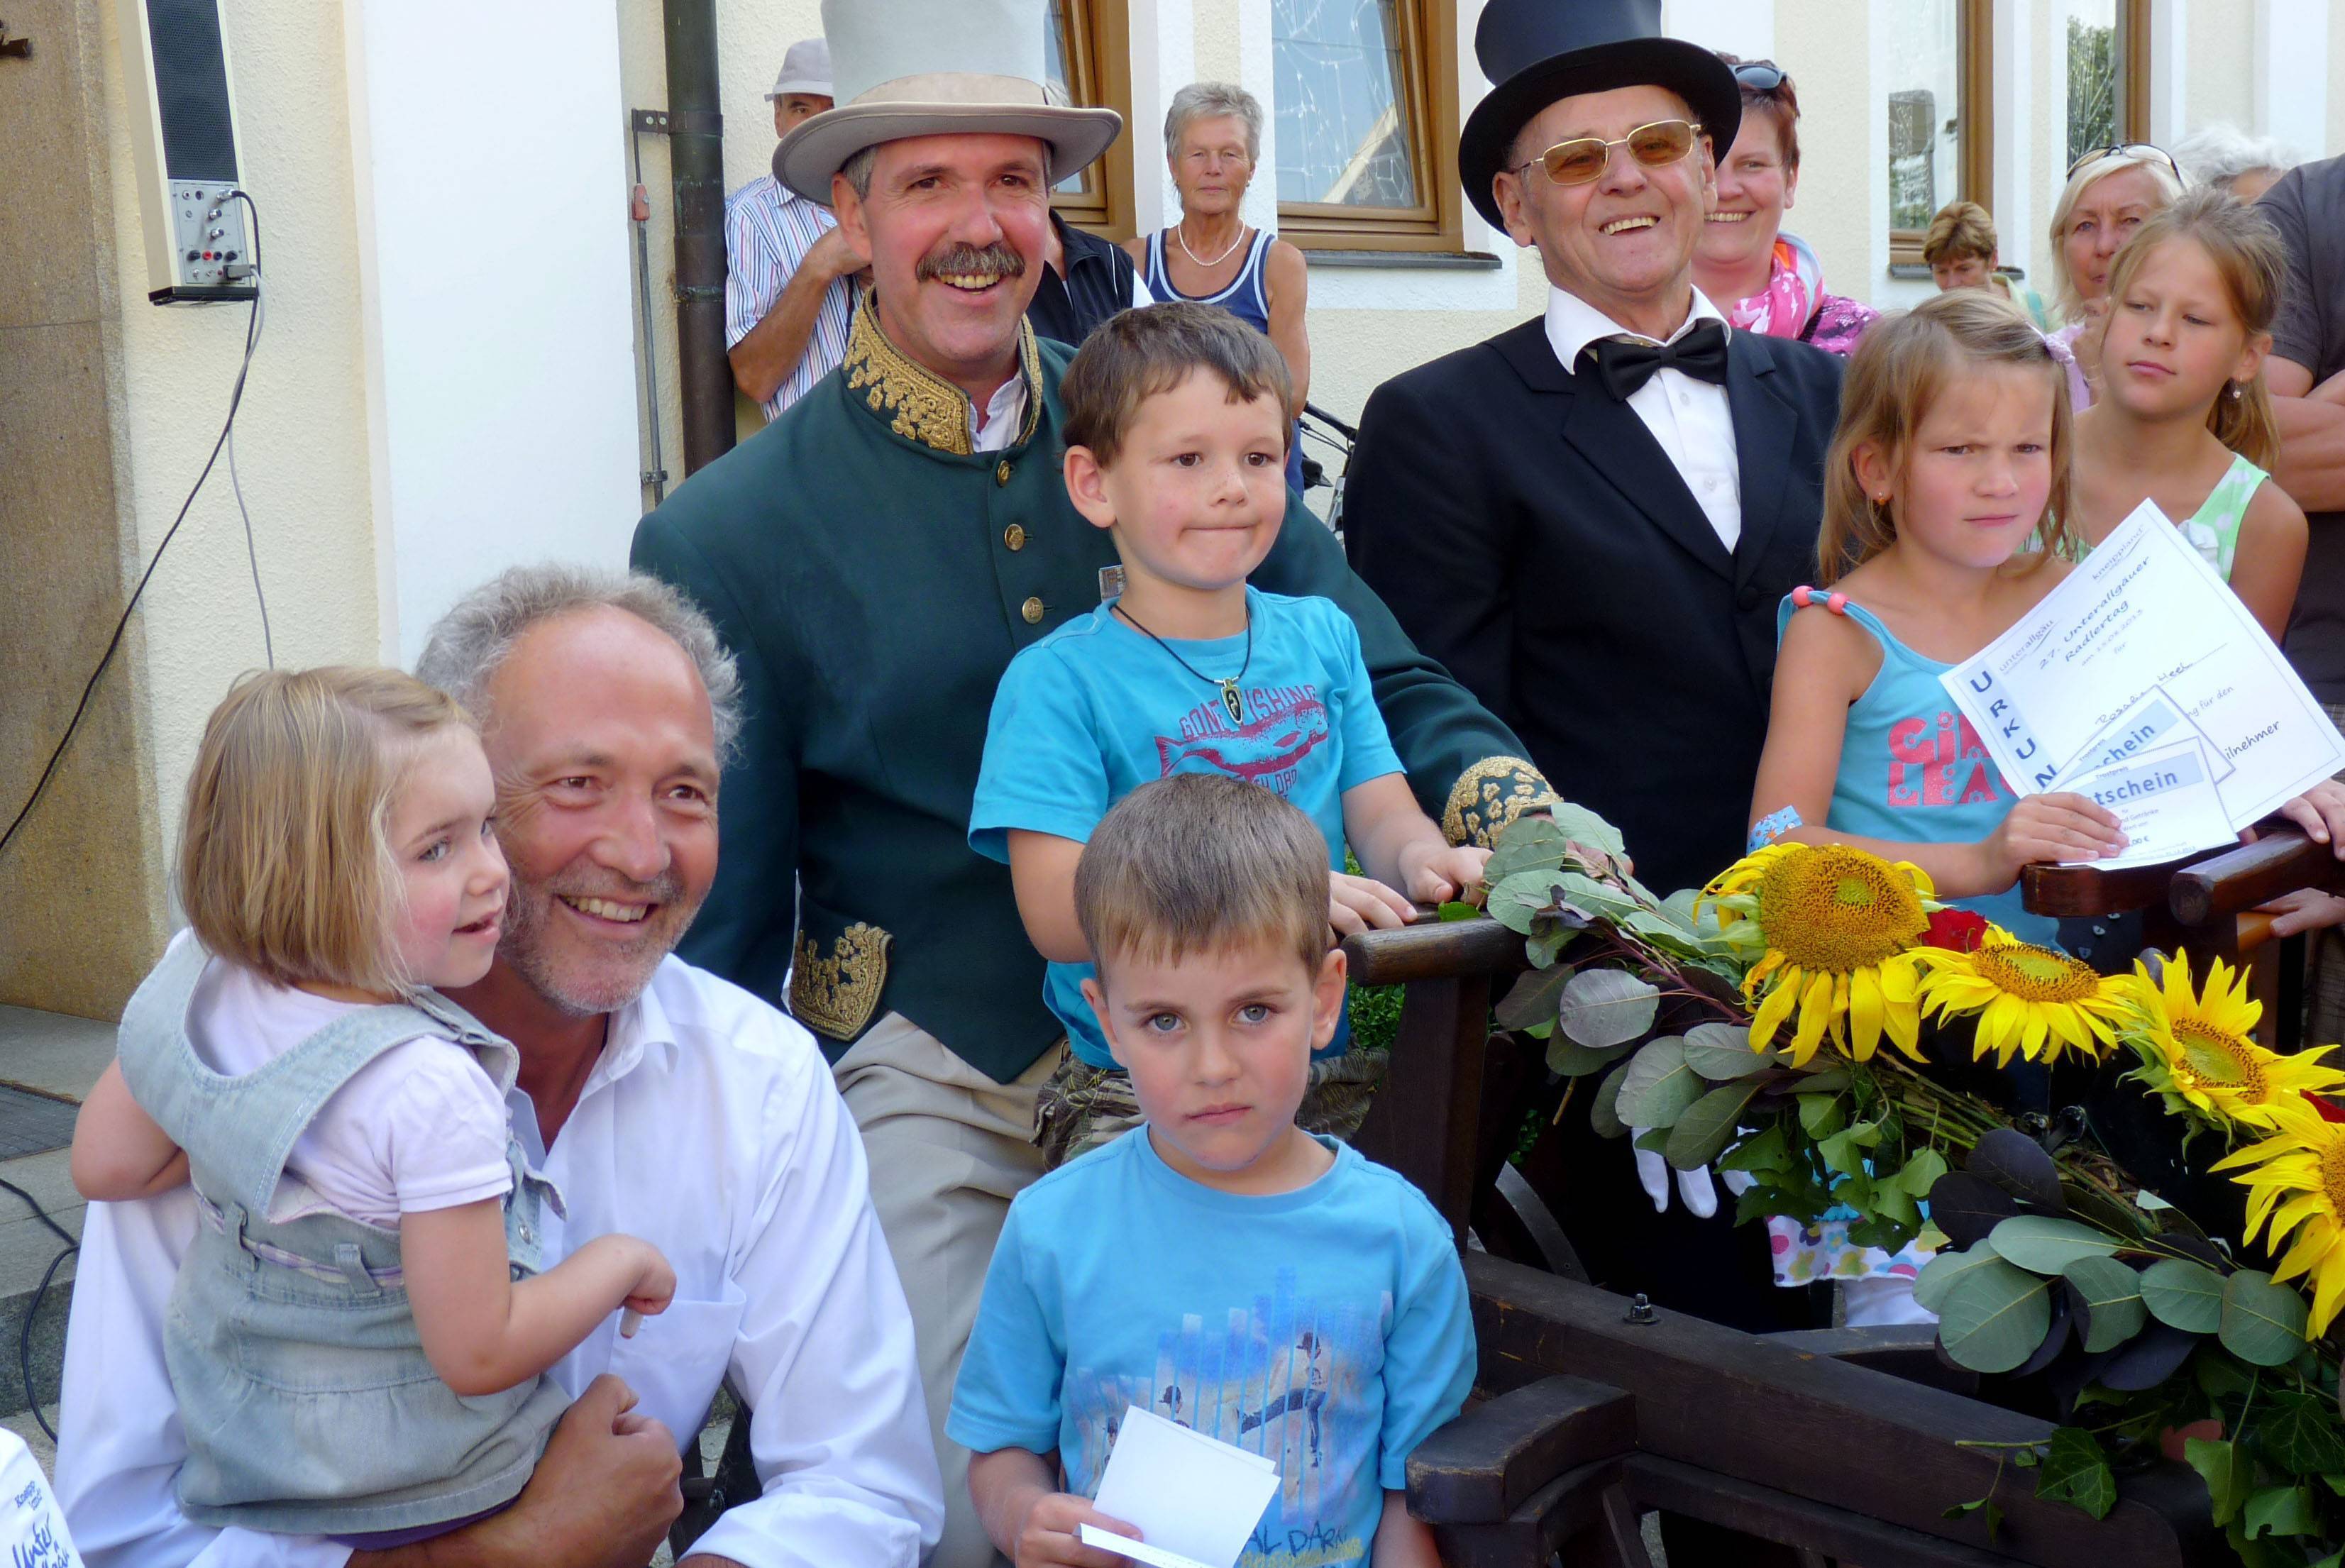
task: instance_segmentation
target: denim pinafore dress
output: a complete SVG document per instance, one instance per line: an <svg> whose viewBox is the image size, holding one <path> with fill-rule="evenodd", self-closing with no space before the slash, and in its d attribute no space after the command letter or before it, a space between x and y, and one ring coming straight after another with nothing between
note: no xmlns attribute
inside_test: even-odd
<svg viewBox="0 0 2345 1568"><path fill-rule="evenodd" d="M199 1219L168 1306L163 1347L188 1452L176 1483L182 1513L198 1525L342 1536L407 1530L467 1518L509 1502L527 1481L568 1398L545 1376L490 1396L459 1397L426 1360L404 1288L398 1234L319 1207L277 1204L280 1177L295 1141L337 1089L388 1048L426 1035L448 1036L472 1051L501 1092L510 1092L518 1070L515 1048L447 1000L425 992L408 1003L356 1009L252 1073L230 1078L210 1071L188 1038L187 1012L209 956L192 937L175 942L127 1005L117 1046L126 1079L141 1106L189 1157ZM529 1171L509 1131L507 1155L515 1183L506 1200L506 1239L515 1280L540 1265L541 1208L561 1212L558 1192Z"/></svg>

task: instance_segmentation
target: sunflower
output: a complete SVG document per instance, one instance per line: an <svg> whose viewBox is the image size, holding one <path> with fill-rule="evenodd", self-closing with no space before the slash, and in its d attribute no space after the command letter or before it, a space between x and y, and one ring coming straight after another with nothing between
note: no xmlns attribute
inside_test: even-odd
<svg viewBox="0 0 2345 1568"><path fill-rule="evenodd" d="M1752 1048L1764 1050L1796 1008L1798 1025L1788 1051L1793 1066L1805 1066L1827 1033L1859 1061L1870 1058L1884 1031L1897 1047L1919 1062L1917 992L1923 962L1909 951L1929 928L1924 898L1934 890L1925 872L1908 863L1893 864L1848 846L1786 843L1764 847L1730 867L1704 892L1725 926L1746 917L1756 924L1765 954L1747 973L1741 986L1746 1002L1764 993L1752 1022Z"/></svg>
<svg viewBox="0 0 2345 1568"><path fill-rule="evenodd" d="M2246 997L2246 972L2232 972L2219 958L2211 961L2204 992L2193 994L2186 953L2177 953L2157 982L2137 959L2132 986L2137 1018L2127 1036L2145 1062L2140 1077L2178 1109L2186 1108L2218 1120L2259 1129L2276 1125L2279 1106L2295 1107L2303 1093L2331 1095L2345 1092L2345 1073L2317 1060L2329 1047L2283 1057L2259 1045L2248 1037L2260 1016L2261 1004Z"/></svg>
<svg viewBox="0 0 2345 1568"><path fill-rule="evenodd" d="M2097 1060L2115 1041L2116 1027L2132 1013L2131 984L2123 976L2102 976L2086 965L2053 948L2022 942L2002 927L1988 925L1976 948L1968 954L1934 950L1926 956L1928 972L1921 982L1919 1000L1925 1011L1934 1006L1940 1022L1952 1016L1976 1015L1974 1056L1982 1058L1993 1049L1998 1067L2007 1066L2015 1053L2030 1061L2056 1061L2066 1047Z"/></svg>
<svg viewBox="0 0 2345 1568"><path fill-rule="evenodd" d="M2323 1335L2345 1301L2345 1126L2325 1120L2302 1096L2284 1096L2272 1105L2274 1135L2228 1156L2210 1168L2255 1168L2232 1179L2249 1189L2246 1240L2265 1230L2264 1249L2279 1261L2274 1278L2281 1282L2303 1275L2312 1286L2311 1335Z"/></svg>

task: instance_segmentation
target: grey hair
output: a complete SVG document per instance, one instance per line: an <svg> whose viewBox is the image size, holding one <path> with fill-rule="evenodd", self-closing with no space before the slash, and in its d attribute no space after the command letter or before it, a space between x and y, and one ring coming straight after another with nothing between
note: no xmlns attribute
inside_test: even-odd
<svg viewBox="0 0 2345 1568"><path fill-rule="evenodd" d="M723 645L709 618L678 590L648 574L559 563L513 567L460 599L431 628L415 670L416 677L456 698L485 726L487 684L523 633L548 620L585 609L612 608L634 615L669 637L692 660L708 696L718 760L727 760L741 730L740 684L736 659Z"/></svg>
<svg viewBox="0 0 2345 1568"><path fill-rule="evenodd" d="M838 172L845 177L858 200L868 199L874 175L878 143L860 149L848 157Z"/></svg>
<svg viewBox="0 0 2345 1568"><path fill-rule="evenodd" d="M1183 86L1173 95L1164 120L1164 139L1168 160L1177 157L1182 134L1193 120L1235 116L1245 126L1248 160L1258 163L1264 115L1258 100L1241 86L1220 82L1195 82Z"/></svg>
<svg viewBox="0 0 2345 1568"><path fill-rule="evenodd" d="M2251 136L2231 123L2220 122L2200 127L2176 143L2173 151L2178 162L2195 183L2225 187L2241 175L2265 170L2281 175L2300 161L2294 150L2274 137Z"/></svg>

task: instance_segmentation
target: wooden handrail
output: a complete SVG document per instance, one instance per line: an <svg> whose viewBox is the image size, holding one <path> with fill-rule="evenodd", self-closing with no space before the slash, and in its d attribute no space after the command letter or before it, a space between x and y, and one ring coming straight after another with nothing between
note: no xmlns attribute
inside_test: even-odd
<svg viewBox="0 0 2345 1568"><path fill-rule="evenodd" d="M1359 986L1385 986L1477 975L1505 975L1528 966L1524 938L1491 918L1442 923L1426 915L1410 926L1354 934L1343 941L1351 982Z"/></svg>
<svg viewBox="0 0 2345 1568"><path fill-rule="evenodd" d="M2314 843L2298 828L2268 829L2256 842L2216 854L2174 874L2169 904L2175 917L2188 927L2204 925L2219 916L2241 914L2287 893L2307 887L2329 887L2341 871L2333 846Z"/></svg>

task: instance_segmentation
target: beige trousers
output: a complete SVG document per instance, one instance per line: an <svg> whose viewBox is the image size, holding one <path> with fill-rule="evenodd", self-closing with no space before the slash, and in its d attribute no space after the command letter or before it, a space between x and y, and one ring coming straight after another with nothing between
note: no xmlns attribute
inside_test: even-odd
<svg viewBox="0 0 2345 1568"><path fill-rule="evenodd" d="M985 1275L1011 1199L1043 1172L1043 1156L1032 1141L1038 1093L1064 1050L1052 1048L1011 1084L999 1084L965 1063L939 1040L892 1012L871 1027L834 1066L835 1082L860 1128L866 1148L873 1203L908 1297L943 1484L947 1521L931 1568L989 1568L999 1560L974 1512L967 1482L969 1453L943 1433L957 1372L973 1325Z"/></svg>

